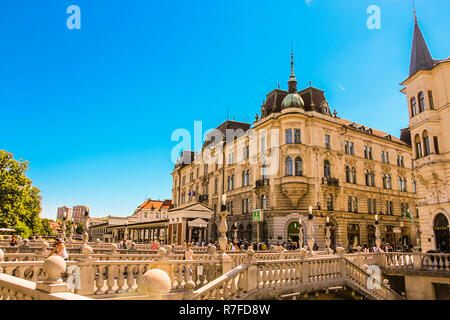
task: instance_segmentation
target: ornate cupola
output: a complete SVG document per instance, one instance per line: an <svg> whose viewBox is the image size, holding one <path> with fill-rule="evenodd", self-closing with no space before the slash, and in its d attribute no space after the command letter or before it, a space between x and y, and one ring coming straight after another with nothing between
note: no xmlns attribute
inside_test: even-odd
<svg viewBox="0 0 450 320"><path fill-rule="evenodd" d="M297 91L297 81L295 76L294 73L293 52L291 50L291 74L289 78L288 85L288 94L283 100L281 105L281 109L292 108L303 108L304 104L303 100L300 96Z"/></svg>

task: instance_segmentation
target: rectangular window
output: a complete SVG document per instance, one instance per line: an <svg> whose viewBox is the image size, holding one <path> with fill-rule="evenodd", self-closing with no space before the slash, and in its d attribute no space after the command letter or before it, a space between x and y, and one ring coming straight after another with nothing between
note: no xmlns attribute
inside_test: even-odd
<svg viewBox="0 0 450 320"><path fill-rule="evenodd" d="M301 143L301 133L300 129L295 129L294 132L294 143L299 144Z"/></svg>
<svg viewBox="0 0 450 320"><path fill-rule="evenodd" d="M369 147L369 159L372 160L373 160L372 153L372 147Z"/></svg>
<svg viewBox="0 0 450 320"><path fill-rule="evenodd" d="M385 157L386 163L390 164L388 163L390 163L389 158L389 152L386 151L385 153Z"/></svg>
<svg viewBox="0 0 450 320"><path fill-rule="evenodd" d="M287 129L285 130L286 134L286 144L291 144L292 142L292 129Z"/></svg>
<svg viewBox="0 0 450 320"><path fill-rule="evenodd" d="M432 92L433 91L429 90L428 91L429 102L430 110L434 110L434 104L433 99Z"/></svg>
<svg viewBox="0 0 450 320"><path fill-rule="evenodd" d="M384 151L381 151L381 160L384 164L385 160L385 155Z"/></svg>
<svg viewBox="0 0 450 320"><path fill-rule="evenodd" d="M371 204L372 202L370 198L368 198L367 203L368 209L368 213L372 213L372 209L371 206L372 208Z"/></svg>
<svg viewBox="0 0 450 320"><path fill-rule="evenodd" d="M368 150L367 146L364 146L364 156L367 160L368 158Z"/></svg>
<svg viewBox="0 0 450 320"><path fill-rule="evenodd" d="M435 151L436 154L439 154L438 138L439 137L434 136L433 139Z"/></svg>
<svg viewBox="0 0 450 320"><path fill-rule="evenodd" d="M354 143L352 142L350 142L350 155L354 155Z"/></svg>
<svg viewBox="0 0 450 320"><path fill-rule="evenodd" d="M422 140L424 140L424 142L425 156L426 156L430 154L430 150L429 137L426 137Z"/></svg>
<svg viewBox="0 0 450 320"><path fill-rule="evenodd" d="M376 199L372 199L372 212L375 213L376 213Z"/></svg>
<svg viewBox="0 0 450 320"><path fill-rule="evenodd" d="M325 135L325 146L327 149L331 149L330 138L330 136L329 135Z"/></svg>
<svg viewBox="0 0 450 320"><path fill-rule="evenodd" d="M204 174L206 175L208 172L208 164L204 164Z"/></svg>
<svg viewBox="0 0 450 320"><path fill-rule="evenodd" d="M345 141L345 154L349 154L349 145L348 141Z"/></svg>

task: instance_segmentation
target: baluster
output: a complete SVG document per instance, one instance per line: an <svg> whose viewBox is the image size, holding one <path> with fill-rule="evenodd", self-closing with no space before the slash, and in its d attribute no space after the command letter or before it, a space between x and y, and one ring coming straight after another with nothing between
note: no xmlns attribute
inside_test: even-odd
<svg viewBox="0 0 450 320"><path fill-rule="evenodd" d="M134 279L134 272L133 274L134 266L132 265L128 265L127 268L127 287L126 292L131 292L133 291Z"/></svg>
<svg viewBox="0 0 450 320"><path fill-rule="evenodd" d="M224 300L228 300L230 295L230 291L228 282L230 281L228 280L223 283L223 298Z"/></svg>
<svg viewBox="0 0 450 320"><path fill-rule="evenodd" d="M257 270L256 279L257 285L256 285L258 289L261 285L262 277L261 271L262 273L262 269L260 265L257 265Z"/></svg>
<svg viewBox="0 0 450 320"><path fill-rule="evenodd" d="M237 283L237 276L233 276L235 277L232 277L230 287L230 294L232 298L236 297L238 291L236 281Z"/></svg>
<svg viewBox="0 0 450 320"><path fill-rule="evenodd" d="M136 285L138 286L142 279L144 273L145 265L141 265L141 264L137 266L137 272L136 281Z"/></svg>
<svg viewBox="0 0 450 320"><path fill-rule="evenodd" d="M105 268L104 266L98 266L98 272L96 281L96 285L97 289L94 294L96 295L100 295L103 294L103 289L104 281L103 272Z"/></svg>
<svg viewBox="0 0 450 320"><path fill-rule="evenodd" d="M107 279L106 283L107 285L107 289L106 293L108 294L112 294L115 293L115 290L113 289L115 281L115 273L114 275L115 267L111 265L107 267Z"/></svg>
<svg viewBox="0 0 450 320"><path fill-rule="evenodd" d="M183 276L183 272L184 272L183 268L185 268L185 265L180 263L181 264L178 264L177 281L177 288L182 288Z"/></svg>
<svg viewBox="0 0 450 320"><path fill-rule="evenodd" d="M123 265L119 265L118 269L118 273L117 284L118 287L116 291L118 293L123 293L124 291L123 287L125 283L124 278L124 271L125 267Z"/></svg>

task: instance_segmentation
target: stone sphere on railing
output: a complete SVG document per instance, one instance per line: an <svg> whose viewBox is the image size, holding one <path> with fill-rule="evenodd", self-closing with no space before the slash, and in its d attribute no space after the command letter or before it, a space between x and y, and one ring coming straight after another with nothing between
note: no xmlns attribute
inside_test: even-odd
<svg viewBox="0 0 450 320"><path fill-rule="evenodd" d="M1 248L0 250L0 261L3 261L4 257L4 252Z"/></svg>
<svg viewBox="0 0 450 320"><path fill-rule="evenodd" d="M214 246L211 246L210 251L211 254L215 254L217 250L218 249Z"/></svg>
<svg viewBox="0 0 450 320"><path fill-rule="evenodd" d="M84 245L81 248L81 252L82 254L87 256L92 254L93 252L93 248L86 244L82 244Z"/></svg>
<svg viewBox="0 0 450 320"><path fill-rule="evenodd" d="M361 246L357 246L356 248L358 252L361 252L362 248Z"/></svg>
<svg viewBox="0 0 450 320"><path fill-rule="evenodd" d="M163 247L159 247L161 248L158 248L157 253L160 258L162 258L167 254L167 250Z"/></svg>
<svg viewBox="0 0 450 320"><path fill-rule="evenodd" d="M28 247L29 245L29 241L30 240L27 239L23 240L23 245L21 246Z"/></svg>
<svg viewBox="0 0 450 320"><path fill-rule="evenodd" d="M336 253L341 254L345 253L345 249L342 247L338 246L337 248L336 246Z"/></svg>
<svg viewBox="0 0 450 320"><path fill-rule="evenodd" d="M173 251L173 247L170 245L165 245L162 247L159 248L161 249L165 249L167 253L168 254L169 254Z"/></svg>
<svg viewBox="0 0 450 320"><path fill-rule="evenodd" d="M160 299L165 294L169 293L171 289L171 281L169 275L164 271L160 269L152 269L146 272L145 272L139 284L138 283L139 291L146 294L151 298L156 299Z"/></svg>
<svg viewBox="0 0 450 320"><path fill-rule="evenodd" d="M118 248L116 244L112 243L110 244L110 248L112 252L116 252Z"/></svg>
<svg viewBox="0 0 450 320"><path fill-rule="evenodd" d="M300 249L300 254L302 257L306 256L307 252L308 252L307 249L303 248Z"/></svg>
<svg viewBox="0 0 450 320"><path fill-rule="evenodd" d="M95 241L96 246L97 245L100 245L101 244L101 240L97 238Z"/></svg>
<svg viewBox="0 0 450 320"><path fill-rule="evenodd" d="M66 269L66 263L64 259L60 256L54 255L48 258L44 261L42 269L44 274L45 274L45 278L44 282L47 283L53 283L57 282L61 279L61 275Z"/></svg>
<svg viewBox="0 0 450 320"><path fill-rule="evenodd" d="M190 280L186 282L186 289L188 292L192 292L195 288L195 282L192 280Z"/></svg>
<svg viewBox="0 0 450 320"><path fill-rule="evenodd" d="M254 253L254 251L252 247L249 247L246 252L248 257L251 257L249 258L253 257Z"/></svg>
<svg viewBox="0 0 450 320"><path fill-rule="evenodd" d="M367 270L369 266L367 264L363 264L361 267L361 269L367 272Z"/></svg>
<svg viewBox="0 0 450 320"><path fill-rule="evenodd" d="M383 282L385 285L389 287L389 280L388 279L384 279Z"/></svg>
<svg viewBox="0 0 450 320"><path fill-rule="evenodd" d="M41 245L43 249L47 249L49 247L49 243L46 241L42 241Z"/></svg>

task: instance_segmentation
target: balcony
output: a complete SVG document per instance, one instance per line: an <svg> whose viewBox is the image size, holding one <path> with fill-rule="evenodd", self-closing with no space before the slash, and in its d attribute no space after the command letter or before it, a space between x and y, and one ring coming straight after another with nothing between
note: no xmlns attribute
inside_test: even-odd
<svg viewBox="0 0 450 320"><path fill-rule="evenodd" d="M339 179L330 177L323 177L322 180L322 185L335 186L339 186Z"/></svg>
<svg viewBox="0 0 450 320"><path fill-rule="evenodd" d="M301 176L286 176L281 178L281 190L284 195L289 198L293 207L297 207L300 200L307 192L308 188L307 177Z"/></svg>
<svg viewBox="0 0 450 320"><path fill-rule="evenodd" d="M260 187L269 186L269 179L258 179L260 180L256 180L255 185L256 188Z"/></svg>

